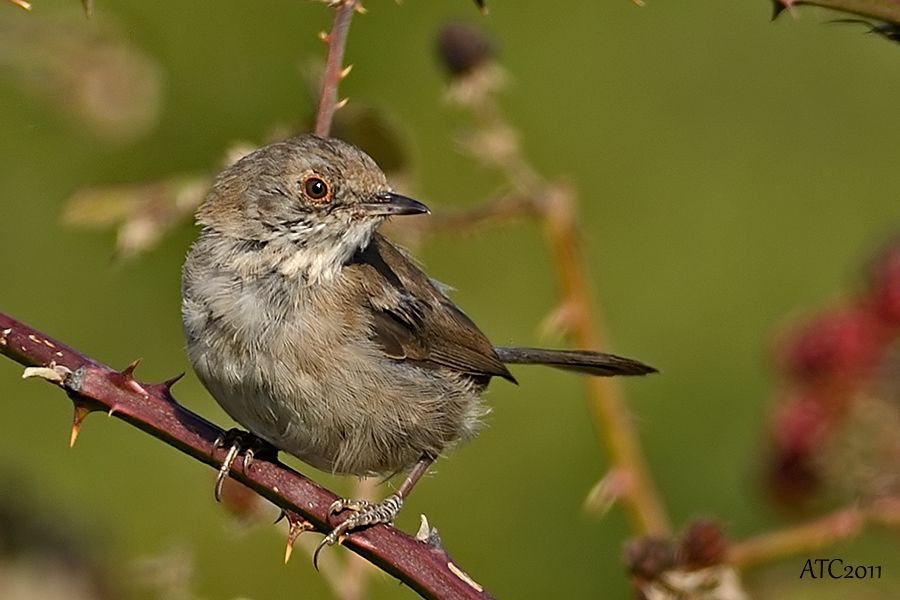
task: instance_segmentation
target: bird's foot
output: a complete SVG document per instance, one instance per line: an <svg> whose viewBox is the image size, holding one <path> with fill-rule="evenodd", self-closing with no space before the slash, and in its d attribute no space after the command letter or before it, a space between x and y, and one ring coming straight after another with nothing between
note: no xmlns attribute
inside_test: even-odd
<svg viewBox="0 0 900 600"><path fill-rule="evenodd" d="M223 484L231 469L238 455L244 452L243 471L245 475L256 457L265 457L273 460L277 458L278 450L266 441L249 432L234 428L225 432L217 438L214 445L215 449L229 448L218 472L214 491L216 500L220 501Z"/></svg>
<svg viewBox="0 0 900 600"><path fill-rule="evenodd" d="M377 504L364 500L339 499L332 504L329 509L329 515L337 514L346 510L354 512L350 516L324 537L315 550L313 561L317 569L317 559L320 551L326 546L330 546L340 542L346 534L354 530L377 524L390 524L401 510L404 500L399 494L392 494Z"/></svg>

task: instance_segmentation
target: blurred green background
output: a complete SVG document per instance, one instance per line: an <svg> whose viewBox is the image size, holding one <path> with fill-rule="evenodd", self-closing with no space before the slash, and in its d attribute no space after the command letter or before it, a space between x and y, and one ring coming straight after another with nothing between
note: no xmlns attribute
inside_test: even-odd
<svg viewBox="0 0 900 600"><path fill-rule="evenodd" d="M652 2L641 10L626 0L565 3L495 0L486 19L467 0L371 0L352 24L346 61L356 65L341 93L384 109L410 146L411 177L406 190L439 212L471 205L496 194L502 179L456 151L461 116L443 101L445 80L434 59L434 35L447 20L470 20L488 29L512 78L502 102L521 132L526 153L547 177L569 180L579 192L590 275L611 334L611 350L653 363L663 374L624 385L654 475L677 526L698 515L718 516L734 539L792 522L767 499L761 485L767 412L778 385L768 354L784 317L832 302L858 282L862 261L900 222L900 206L893 180L898 170L900 48L852 26L826 25L829 14L806 9L771 24L769 2ZM313 112L303 73L325 54L316 34L330 25L331 11L320 3L294 0L195 2L97 1L93 20L85 20L75 0L35 0L33 13L0 3L0 188L2 235L0 309L115 367L143 356L139 378L155 382L189 369L183 350L179 308L180 263L196 231L188 219L148 253L124 264L114 260L114 233L75 230L59 223L65 200L79 189L216 169L234 140L262 143L275 126L298 127ZM118 597L246 598L328 597L329 589L301 552L283 567L283 526L240 527L212 498L213 471L114 419L89 417L74 451L67 448L71 406L57 390L33 381L21 382L19 365L0 359L0 492L92 546ZM629 597L620 546L632 534L620 509L601 517L582 510L585 495L608 467L576 377L554 371L521 369L518 388L498 381L491 388L489 427L473 442L451 453L417 489L397 524L413 532L423 511L438 528L451 554L499 598ZM463 236L438 236L416 251L432 275L458 288L454 297L497 343L562 344L564 340L540 338L538 324L556 305L555 277L538 225L516 222ZM881 581L799 581L805 556L749 572L745 583L761 598L891 598L900 596L900 554L895 534L871 532L822 554L885 567ZM64 31L111 37L128 46L139 74L111 94L114 101L145 103L110 125L93 120L65 76L72 68L90 78L97 57L79 55L62 42ZM180 402L226 427L232 424L191 374L174 389ZM390 576L375 574L371 598L413 597ZM300 465L301 470L346 494L353 486ZM148 575L158 563L168 575Z"/></svg>

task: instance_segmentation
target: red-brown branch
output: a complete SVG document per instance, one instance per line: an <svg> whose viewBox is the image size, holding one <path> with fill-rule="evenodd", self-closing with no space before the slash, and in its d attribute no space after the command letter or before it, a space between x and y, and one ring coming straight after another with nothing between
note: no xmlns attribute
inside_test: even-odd
<svg viewBox="0 0 900 600"><path fill-rule="evenodd" d="M328 50L322 84L322 88L315 126L315 134L324 137L329 135L333 118L338 102L338 86L344 74L343 60L347 37L352 17L357 8L358 0L345 0L336 7L333 25L331 30L327 35Z"/></svg>
<svg viewBox="0 0 900 600"><path fill-rule="evenodd" d="M218 469L226 452L215 445L223 430L178 404L170 393L171 382L153 385L139 382L133 377L133 367L118 372L0 312L0 353L28 367L42 367L52 369L62 377L55 383L69 394L76 406L76 421L91 411L104 411L127 422L204 463ZM465 574L442 548L427 544L387 525L377 525L347 536L342 544L402 581L425 598L484 599L492 597ZM328 532L337 523L329 521L328 510L336 495L279 462L259 458L244 472L243 458L238 458L230 475L286 511L297 514L311 523L320 532ZM54 372L47 369L46 376Z"/></svg>

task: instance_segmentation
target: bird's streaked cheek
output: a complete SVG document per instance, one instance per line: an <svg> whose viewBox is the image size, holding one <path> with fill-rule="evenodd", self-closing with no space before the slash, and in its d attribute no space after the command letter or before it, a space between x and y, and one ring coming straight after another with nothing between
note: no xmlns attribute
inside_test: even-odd
<svg viewBox="0 0 900 600"><path fill-rule="evenodd" d="M348 219L350 222L354 221L358 221L364 219L370 215L364 210L360 208L351 208L348 212Z"/></svg>

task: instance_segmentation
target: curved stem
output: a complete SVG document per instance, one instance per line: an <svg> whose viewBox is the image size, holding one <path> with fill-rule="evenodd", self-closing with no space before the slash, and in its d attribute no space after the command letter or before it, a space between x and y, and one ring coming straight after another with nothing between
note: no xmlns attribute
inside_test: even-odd
<svg viewBox="0 0 900 600"><path fill-rule="evenodd" d="M624 475L625 486L622 498L636 529L644 534L667 534L671 532L669 520L649 470L636 432L617 379L591 377L585 379L590 397L589 402L596 426L608 449L613 467ZM543 214L550 246L554 255L564 303L571 315L570 324L573 336L578 346L589 349L600 349L605 347L597 302L592 300L576 219L572 196L564 190L558 190L549 194L544 204Z"/></svg>

